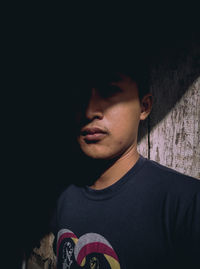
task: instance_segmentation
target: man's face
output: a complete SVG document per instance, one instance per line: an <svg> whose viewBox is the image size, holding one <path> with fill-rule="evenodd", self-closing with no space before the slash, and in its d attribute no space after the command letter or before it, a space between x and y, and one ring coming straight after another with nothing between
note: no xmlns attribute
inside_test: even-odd
<svg viewBox="0 0 200 269"><path fill-rule="evenodd" d="M77 136L78 142L82 151L88 156L95 159L106 159L108 160L123 155L137 145L137 139L138 127L140 120L141 110L141 106L138 94L137 85L130 77L120 74L120 80L108 83L108 84L101 87L92 88L86 100L80 100L81 105L77 108L76 115L76 121L78 129Z"/></svg>

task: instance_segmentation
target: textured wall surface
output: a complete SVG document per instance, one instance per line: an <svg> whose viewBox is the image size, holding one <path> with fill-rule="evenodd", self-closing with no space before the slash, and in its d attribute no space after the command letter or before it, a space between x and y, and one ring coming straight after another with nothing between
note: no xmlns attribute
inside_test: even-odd
<svg viewBox="0 0 200 269"><path fill-rule="evenodd" d="M154 102L152 111L146 123L142 123L141 128L138 149L141 154L151 159L185 174L198 178L200 178L200 91L200 75L199 66L200 52L198 47L194 46L185 54L176 55L171 58L165 59L153 67L152 74L152 80L151 89L153 96Z"/></svg>
<svg viewBox="0 0 200 269"><path fill-rule="evenodd" d="M200 139L200 78L193 83L182 97L166 116L166 117L153 128L150 133L150 158L162 164L172 168L178 171L191 176L198 178L200 178L200 146L199 148ZM159 113L158 109L154 114Z"/></svg>
<svg viewBox="0 0 200 269"><path fill-rule="evenodd" d="M27 269L55 269L56 267L56 258L54 254L52 244L53 246L54 235L52 234L48 234L50 235L47 235L41 240L39 248L34 248L30 257L27 262ZM26 268L21 268L24 269Z"/></svg>
<svg viewBox="0 0 200 269"><path fill-rule="evenodd" d="M200 179L200 88L200 82L199 63L200 55L199 47L193 46L188 50L169 58L165 57L153 66L151 88L154 98L154 105L150 117L145 121L140 123L139 138L138 150L144 156L183 173ZM52 249L53 235L51 234L42 239L41 244L39 248L34 248L32 254L27 263L26 269L51 269L55 268L55 257Z"/></svg>

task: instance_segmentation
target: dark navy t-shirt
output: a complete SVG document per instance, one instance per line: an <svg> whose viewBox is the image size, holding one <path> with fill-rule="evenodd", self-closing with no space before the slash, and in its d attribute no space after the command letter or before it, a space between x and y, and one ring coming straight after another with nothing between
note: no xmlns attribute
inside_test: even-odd
<svg viewBox="0 0 200 269"><path fill-rule="evenodd" d="M56 211L52 222L53 232L55 236L55 249L57 256L57 268L107 268L112 269L175 268L200 268L200 180L186 176L152 161L146 159L141 156L136 164L118 181L109 187L102 190L96 190L92 189L88 186L82 187L71 185L62 193L58 201Z"/></svg>

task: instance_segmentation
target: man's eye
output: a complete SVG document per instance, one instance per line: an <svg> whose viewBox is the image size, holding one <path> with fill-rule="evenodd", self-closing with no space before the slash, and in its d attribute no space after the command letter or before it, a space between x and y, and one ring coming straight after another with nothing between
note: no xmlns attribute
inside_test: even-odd
<svg viewBox="0 0 200 269"><path fill-rule="evenodd" d="M102 87L97 90L99 90L99 94L104 98L112 97L113 96L122 91L120 87L113 85L109 85L105 86L102 86Z"/></svg>

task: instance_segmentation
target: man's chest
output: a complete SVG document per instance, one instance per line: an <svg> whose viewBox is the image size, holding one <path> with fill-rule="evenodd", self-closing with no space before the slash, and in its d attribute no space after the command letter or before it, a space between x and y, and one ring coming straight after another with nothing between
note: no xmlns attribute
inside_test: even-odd
<svg viewBox="0 0 200 269"><path fill-rule="evenodd" d="M143 210L143 206L125 206L111 207L92 205L85 207L84 205L80 206L75 210L71 207L65 209L65 213L60 215L57 239L58 268L137 268L147 268L154 264L159 264L166 259L167 261L171 246L168 226L163 218L162 213L157 210L147 213L147 209Z"/></svg>

